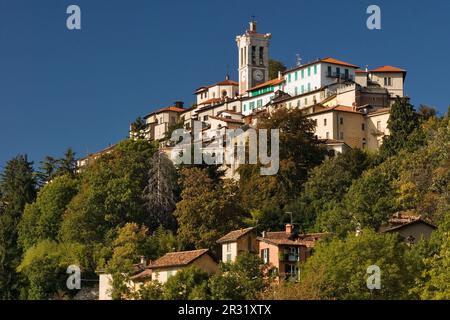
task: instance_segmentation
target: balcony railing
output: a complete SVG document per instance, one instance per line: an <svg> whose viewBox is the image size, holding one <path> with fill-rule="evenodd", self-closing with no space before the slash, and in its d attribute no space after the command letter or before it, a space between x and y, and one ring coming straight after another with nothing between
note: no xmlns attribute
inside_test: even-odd
<svg viewBox="0 0 450 320"><path fill-rule="evenodd" d="M333 72L327 72L327 77L334 78L339 78L345 80L353 80L353 75L349 74Z"/></svg>
<svg viewBox="0 0 450 320"><path fill-rule="evenodd" d="M371 129L371 134L375 136L381 136L385 135L384 131L377 129L373 129L372 131Z"/></svg>

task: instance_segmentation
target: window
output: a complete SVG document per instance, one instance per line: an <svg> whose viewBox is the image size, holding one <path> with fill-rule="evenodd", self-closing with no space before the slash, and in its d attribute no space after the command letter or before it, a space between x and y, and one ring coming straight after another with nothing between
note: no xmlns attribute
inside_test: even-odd
<svg viewBox="0 0 450 320"><path fill-rule="evenodd" d="M288 82L291 82L291 74L288 74Z"/></svg>
<svg viewBox="0 0 450 320"><path fill-rule="evenodd" d="M222 92L222 97L226 97L227 96L227 92L228 91L224 90Z"/></svg>
<svg viewBox="0 0 450 320"><path fill-rule="evenodd" d="M252 64L255 65L256 63L256 46L252 46L251 52L252 56Z"/></svg>
<svg viewBox="0 0 450 320"><path fill-rule="evenodd" d="M259 64L262 65L263 65L264 59L264 47L259 47Z"/></svg>
<svg viewBox="0 0 450 320"><path fill-rule="evenodd" d="M295 95L298 95L298 87L295 87Z"/></svg>
<svg viewBox="0 0 450 320"><path fill-rule="evenodd" d="M287 278L291 278L293 279L298 277L298 267L296 265L290 264L285 264L285 270L286 276Z"/></svg>
<svg viewBox="0 0 450 320"><path fill-rule="evenodd" d="M317 72L317 65L314 65L314 73L316 76Z"/></svg>
<svg viewBox="0 0 450 320"><path fill-rule="evenodd" d="M304 79L304 69L302 69L301 72L301 78Z"/></svg>
<svg viewBox="0 0 450 320"><path fill-rule="evenodd" d="M308 92L311 91L311 83L308 83Z"/></svg>
<svg viewBox="0 0 450 320"><path fill-rule="evenodd" d="M298 72L296 71L294 77L296 82L298 79Z"/></svg>
<svg viewBox="0 0 450 320"><path fill-rule="evenodd" d="M307 71L308 69L308 76L312 75L311 74L311 67L308 67Z"/></svg>
<svg viewBox="0 0 450 320"><path fill-rule="evenodd" d="M344 120L341 116L340 118L340 125L343 125L344 121Z"/></svg>
<svg viewBox="0 0 450 320"><path fill-rule="evenodd" d="M258 99L260 100L257 100L257 107L259 107L257 108L262 107L262 99Z"/></svg>
<svg viewBox="0 0 450 320"><path fill-rule="evenodd" d="M265 264L269 263L269 248L265 248L267 249L262 249L261 252L261 257L263 261L264 265Z"/></svg>
<svg viewBox="0 0 450 320"><path fill-rule="evenodd" d="M255 107L255 102L253 101L254 102L250 102L250 110L254 109Z"/></svg>
<svg viewBox="0 0 450 320"><path fill-rule="evenodd" d="M344 140L344 133L342 132L340 132L340 140Z"/></svg>
<svg viewBox="0 0 450 320"><path fill-rule="evenodd" d="M326 139L329 139L329 132L326 132Z"/></svg>
<svg viewBox="0 0 450 320"><path fill-rule="evenodd" d="M325 118L323 122L323 125L326 126L327 126L327 119Z"/></svg>
<svg viewBox="0 0 450 320"><path fill-rule="evenodd" d="M226 248L227 252L231 252L232 246L232 244L231 243L227 243Z"/></svg>
<svg viewBox="0 0 450 320"><path fill-rule="evenodd" d="M291 261L299 261L299 247L289 247L288 260Z"/></svg>
<svg viewBox="0 0 450 320"><path fill-rule="evenodd" d="M340 67L337 67L336 69L336 73L339 78L340 75Z"/></svg>
<svg viewBox="0 0 450 320"><path fill-rule="evenodd" d="M246 110L246 104L244 104L243 107L244 113Z"/></svg>
<svg viewBox="0 0 450 320"><path fill-rule="evenodd" d="M232 259L232 255L230 254L226 254L226 262L231 262Z"/></svg>
<svg viewBox="0 0 450 320"><path fill-rule="evenodd" d="M381 130L381 121L377 121L377 130Z"/></svg>
<svg viewBox="0 0 450 320"><path fill-rule="evenodd" d="M301 93L303 94L305 90L304 89L304 85L301 85Z"/></svg>
<svg viewBox="0 0 450 320"><path fill-rule="evenodd" d="M384 77L384 86L392 86L392 78L390 77Z"/></svg>
<svg viewBox="0 0 450 320"><path fill-rule="evenodd" d="M306 96L304 99L304 105L306 106L308 103L308 99Z"/></svg>
<svg viewBox="0 0 450 320"><path fill-rule="evenodd" d="M327 67L327 72L328 76L331 76L332 74L332 67L330 66Z"/></svg>
<svg viewBox="0 0 450 320"><path fill-rule="evenodd" d="M362 131L365 131L365 125L363 122L361 125Z"/></svg>
<svg viewBox="0 0 450 320"><path fill-rule="evenodd" d="M203 121L207 121L208 119L208 115L206 115L203 117Z"/></svg>

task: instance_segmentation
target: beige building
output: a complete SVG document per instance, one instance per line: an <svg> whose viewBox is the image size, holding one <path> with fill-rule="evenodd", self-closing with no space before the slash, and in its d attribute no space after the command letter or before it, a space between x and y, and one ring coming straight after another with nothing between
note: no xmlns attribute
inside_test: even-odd
<svg viewBox="0 0 450 320"><path fill-rule="evenodd" d="M185 110L182 102L176 102L175 105L159 109L145 116L144 119L146 121L147 127L145 133L146 138L150 140L163 140L170 126L177 124L180 120L180 116ZM133 132L131 135L133 136Z"/></svg>
<svg viewBox="0 0 450 320"><path fill-rule="evenodd" d="M256 232L256 228L252 227L248 228L242 229L232 231L227 234L219 239L217 243L221 245L222 255L222 262L235 262L237 257L238 256L243 253L258 253L258 248L256 239L257 237Z"/></svg>
<svg viewBox="0 0 450 320"><path fill-rule="evenodd" d="M415 215L414 213L408 212L400 212L393 215L389 221L389 223L384 225L380 227L379 232L384 233L398 233L405 242L409 244L415 244L423 238L425 240L429 240L432 232L434 232L437 228L435 225L425 220L420 216Z"/></svg>
<svg viewBox="0 0 450 320"><path fill-rule="evenodd" d="M151 263L147 268L151 270L151 280L161 282L159 283L164 283L172 276L181 270L194 265L209 274L217 273L218 269L218 264L212 254L208 249L201 249L199 250L185 251L168 253ZM135 282L138 278L134 278Z"/></svg>

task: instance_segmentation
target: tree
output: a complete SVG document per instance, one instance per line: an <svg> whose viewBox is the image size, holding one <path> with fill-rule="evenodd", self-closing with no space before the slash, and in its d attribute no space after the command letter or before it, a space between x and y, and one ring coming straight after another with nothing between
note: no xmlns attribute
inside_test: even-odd
<svg viewBox="0 0 450 320"><path fill-rule="evenodd" d="M287 69L285 65L280 61L274 59L270 59L269 62L269 80L270 80L278 78L279 72L283 72Z"/></svg>
<svg viewBox="0 0 450 320"><path fill-rule="evenodd" d="M149 162L155 151L155 146L144 140L125 140L117 145L112 153L104 155L83 170L80 177L80 190L67 207L60 231L60 236L63 241L86 243L101 243L109 231L128 222L134 222L142 224L148 221L148 213L145 207L142 193L147 183L147 175L149 168Z"/></svg>
<svg viewBox="0 0 450 320"><path fill-rule="evenodd" d="M179 227L178 232L178 236L180 241L187 245L191 245L197 248L212 248L216 245L215 241L221 236L241 225L244 213L240 206L240 202L237 191L237 186L232 182L226 182L214 183L205 170L194 168L185 168L181 170L181 184L182 188L181 199L177 204L174 214L177 219Z"/></svg>
<svg viewBox="0 0 450 320"><path fill-rule="evenodd" d="M129 223L117 230L117 236L113 242L113 254L107 265L106 271L112 275L113 280L111 296L115 299L123 299L129 292L128 283L130 274L133 270L133 265L140 257L144 253L145 243L147 236L149 230L145 227L140 227L135 223Z"/></svg>
<svg viewBox="0 0 450 320"><path fill-rule="evenodd" d="M209 286L211 291L211 298L218 300L252 300L257 298L264 288L265 286L263 273L261 267L262 262L258 256L253 254L243 254L237 256L235 263L221 263L220 268L220 273L212 276L209 282Z"/></svg>
<svg viewBox="0 0 450 320"><path fill-rule="evenodd" d="M146 122L143 118L139 116L131 125L130 127L131 133L134 137L140 139L144 139L145 137L146 130L148 126Z"/></svg>
<svg viewBox="0 0 450 320"><path fill-rule="evenodd" d="M67 269L70 265L76 265L83 269L83 261L79 257L83 255L84 247L78 244L58 243L48 240L44 240L26 251L23 260L16 269L28 280L27 295L22 298L40 300L52 298L59 292L65 292L69 294L69 291L66 285L68 274L66 273ZM85 276L88 274L82 274Z"/></svg>
<svg viewBox="0 0 450 320"><path fill-rule="evenodd" d="M369 158L367 154L358 149L353 149L326 160L320 165L316 167L312 170L301 194L294 202L287 206L287 210L293 212L294 221L304 230L306 230L314 225L317 216L330 208L329 204L340 202L349 189L355 179L357 179L368 166L369 162Z"/></svg>
<svg viewBox="0 0 450 320"><path fill-rule="evenodd" d="M283 209L285 205L289 203L298 197L311 169L320 164L324 159L326 151L322 144L315 136L315 125L313 121L306 118L301 110L295 109L279 108L265 117L258 120L258 130L263 129L279 129L279 160L280 164L278 173L270 176L261 176L260 171L260 165L242 165L238 168L240 176L240 189L243 201L247 208L256 209L261 209L265 208L273 210Z"/></svg>
<svg viewBox="0 0 450 320"><path fill-rule="evenodd" d="M172 214L175 209L178 196L177 171L170 159L163 152L155 152L155 153L150 164L150 169L148 173L148 183L143 192L143 196L149 215L147 221L147 225L152 228L155 228L160 225L164 226L166 228L174 229L176 223Z"/></svg>
<svg viewBox="0 0 450 320"><path fill-rule="evenodd" d="M163 296L165 300L203 300L207 299L209 295L208 291L207 282L209 278L209 275L194 265L191 266L176 273L176 274L168 279L164 286Z"/></svg>
<svg viewBox="0 0 450 320"><path fill-rule="evenodd" d="M360 235L351 234L345 239L335 238L328 242L320 242L315 248L314 253L301 268L301 283L308 281L311 276L316 280L310 288L319 294L320 299L337 299L341 300L352 299L402 299L415 298L408 292L414 285L414 280L420 271L418 257L409 254L409 247L395 234L387 234L381 235L365 228ZM371 275L367 273L368 266L377 265L381 271L381 289L368 290L367 285L367 279ZM323 269L323 276L317 277L317 270Z"/></svg>
<svg viewBox="0 0 450 320"><path fill-rule="evenodd" d="M58 160L51 156L46 156L44 160L40 162L40 166L39 170L36 174L38 182L38 185L42 186L46 184L47 182L51 180L57 170L57 168Z"/></svg>
<svg viewBox="0 0 450 320"><path fill-rule="evenodd" d="M389 135L384 137L383 143L379 151L386 157L392 156L398 153L401 149L409 147L414 151L418 146L416 141L411 141L410 136L415 130L419 128L420 123L418 115L415 111L413 106L409 102L409 98L403 97L404 98L397 97L393 105L392 105L387 127L389 130Z"/></svg>
<svg viewBox="0 0 450 320"><path fill-rule="evenodd" d="M36 193L34 175L31 162L29 162L26 155L19 155L8 162L0 176L0 203L2 207L2 211L0 217L0 299L14 299L19 297L20 291L20 280L16 270L17 266L19 265L22 252L17 243L18 232L17 226L22 215L25 205L33 201Z"/></svg>
<svg viewBox="0 0 450 320"><path fill-rule="evenodd" d="M39 191L36 201L31 204L26 205L23 215L18 226L18 241L22 248L26 250L41 241L46 239L56 241L57 239L64 213L69 203L78 191L78 180L66 175L64 176L56 177Z"/></svg>
<svg viewBox="0 0 450 320"><path fill-rule="evenodd" d="M73 148L68 148L64 155L64 157L60 159L58 159L58 168L56 172L56 175L68 175L73 177L75 175L77 168L77 162L75 157L76 153L71 149Z"/></svg>

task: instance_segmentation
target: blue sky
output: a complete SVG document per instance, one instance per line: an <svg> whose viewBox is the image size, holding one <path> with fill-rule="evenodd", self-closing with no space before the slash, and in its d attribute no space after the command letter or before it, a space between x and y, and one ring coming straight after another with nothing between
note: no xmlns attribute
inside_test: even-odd
<svg viewBox="0 0 450 320"><path fill-rule="evenodd" d="M233 79L237 79L237 51L234 36L243 33L251 16L256 15L259 31L272 33L270 56L294 66L296 53L300 53L304 62L321 57L330 56L365 67L373 68L383 65L392 65L407 69L406 91L416 106L423 103L436 106L443 114L450 103L450 40L450 2L439 0L417 1L373 1L357 0L335 1L238 1L186 0L182 1L106 0L0 0L0 169L8 159L19 153L26 153L37 163L46 155L60 156L70 146L81 156L101 149L126 137L129 124L138 116L181 99L189 106L194 101L193 90L202 85L217 82L224 78L228 68ZM66 8L71 4L80 5L82 12L82 31L69 31L66 27ZM366 28L366 8L371 4L380 5L382 12L382 31L371 31Z"/></svg>

